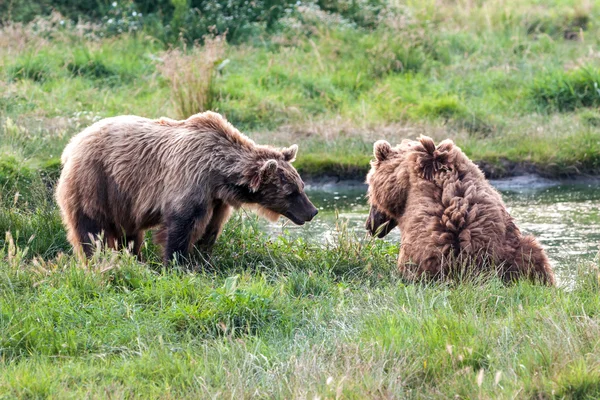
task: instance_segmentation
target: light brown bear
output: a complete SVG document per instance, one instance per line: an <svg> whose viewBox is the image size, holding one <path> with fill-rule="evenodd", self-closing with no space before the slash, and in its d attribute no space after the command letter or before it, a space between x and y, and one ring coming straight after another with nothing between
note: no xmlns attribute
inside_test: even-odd
<svg viewBox="0 0 600 400"><path fill-rule="evenodd" d="M374 161L367 177L369 202L372 207L366 225L371 234L383 237L397 225L401 233L401 245L398 266L402 275L408 279L453 277L466 268L477 271L496 269L504 279L509 280L519 277L525 277L551 285L555 283L553 271L543 250L532 236L523 236L506 209L499 193L492 187L478 167L450 140L444 140L437 147L430 137L421 136L418 141L405 140L393 149L388 142L381 140L374 144Z"/></svg>
<svg viewBox="0 0 600 400"><path fill-rule="evenodd" d="M297 145L281 149L259 145L241 133L217 113L207 112L191 116L187 120L179 121L164 118L153 120L136 116L120 116L99 121L72 138L62 155L63 167L56 194L70 242L79 254L83 250L88 257L93 250L92 241L102 235L104 243L113 248L131 244L134 253L139 254L145 230L159 226L157 238L164 248L164 260L166 264L174 258L186 257L194 243L204 250L210 250L233 209L245 205L255 205L260 213L274 221L282 214L300 226L315 216L317 211L304 192L304 183L292 165L297 153Z"/></svg>

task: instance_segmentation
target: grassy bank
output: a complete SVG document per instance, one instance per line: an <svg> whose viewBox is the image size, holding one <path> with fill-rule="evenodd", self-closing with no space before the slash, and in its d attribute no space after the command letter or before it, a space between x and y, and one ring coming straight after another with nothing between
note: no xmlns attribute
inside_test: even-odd
<svg viewBox="0 0 600 400"><path fill-rule="evenodd" d="M390 398L596 398L600 393L598 370L600 338L597 320L600 307L597 269L584 264L568 290L536 286L523 282L507 287L495 280L449 284L404 284L394 276L395 247L342 235L327 248L307 242L287 242L285 237L269 241L251 221L239 222L228 227L206 272L165 271L155 264L151 249L145 249L150 264L139 264L129 256L98 253L85 269L66 254L46 261L7 244L0 252L0 365L0 396L36 398L126 397L163 398L254 397L277 398Z"/></svg>
<svg viewBox="0 0 600 400"><path fill-rule="evenodd" d="M600 173L600 96L597 89L600 76L598 5L573 1L555 1L542 6L534 2L496 2L458 7L452 3L427 1L401 6L389 4L376 25L366 28L315 7L302 6L278 21L275 32L259 33L241 44L213 43L166 51L170 45L145 30L106 37L104 24L74 25L58 16L26 25L4 23L0 49L0 134L2 155L12 154L27 167L37 167L57 158L68 138L98 118L129 113L152 117L167 116L183 118L198 109L213 108L226 115L234 124L260 142L285 145L297 141L301 149L297 167L307 176L332 175L344 178L363 177L368 167L372 141L384 137L394 142L426 132L438 139L451 137L493 177L533 170L548 177Z"/></svg>
<svg viewBox="0 0 600 400"><path fill-rule="evenodd" d="M55 204L48 200L50 193L43 181L31 181L28 193L0 207L0 230L13 232L0 241L0 398L142 397L147 398L317 398L594 398L598 396L600 286L598 261L570 265L558 289L521 282L507 286L493 278L450 283L408 284L399 279L395 269L398 244L367 238L362 231L348 231L342 220L327 242L292 237L283 227L278 237L269 236L256 220L238 214L227 225L208 264L195 273L179 269L163 270L157 249L149 238L143 249L144 264L125 254L97 252L86 267L71 255Z"/></svg>

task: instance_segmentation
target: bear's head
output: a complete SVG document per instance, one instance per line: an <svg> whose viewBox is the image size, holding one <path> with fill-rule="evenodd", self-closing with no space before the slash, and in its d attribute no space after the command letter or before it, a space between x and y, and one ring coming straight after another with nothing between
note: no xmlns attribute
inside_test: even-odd
<svg viewBox="0 0 600 400"><path fill-rule="evenodd" d="M367 230L374 236L383 237L389 233L397 224L404 212L408 195L413 186L423 183L418 190L426 190L440 177L440 173L451 170L452 149L454 145L451 140L445 140L436 147L432 139L426 136L421 136L417 141L405 140L399 145L393 148L386 140L379 140L374 145L374 159L371 163L371 169L367 176L370 211L366 224Z"/></svg>
<svg viewBox="0 0 600 400"><path fill-rule="evenodd" d="M298 145L293 145L271 154L267 159L262 158L256 162L254 168L249 171L248 180L248 186L251 193L252 202L257 206L257 211L268 219L275 221L282 215L291 220L294 224L302 225L306 222L311 221L318 212L316 208L311 202L304 191L304 183L292 163L296 157L298 149Z"/></svg>

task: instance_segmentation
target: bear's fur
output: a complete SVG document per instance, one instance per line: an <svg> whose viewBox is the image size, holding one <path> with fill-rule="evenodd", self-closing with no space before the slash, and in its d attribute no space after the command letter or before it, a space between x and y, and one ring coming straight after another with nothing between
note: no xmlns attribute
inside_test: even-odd
<svg viewBox="0 0 600 400"><path fill-rule="evenodd" d="M496 268L502 277L508 280L523 276L551 285L555 284L553 271L543 250L532 236L523 236L506 209L500 195L488 182L479 168L450 140L444 140L437 147L431 138L422 135L418 141L404 140L397 148L382 140L375 143L372 167L367 177L369 201L371 209L366 228L374 235L382 237L397 225L401 232L401 246L398 263L401 272L407 279L452 277L465 269L478 271Z"/></svg>
<svg viewBox="0 0 600 400"><path fill-rule="evenodd" d="M180 121L164 118L153 120L135 116L120 116L99 121L72 138L62 155L63 168L57 188L56 196L68 234L68 238L78 253L83 250L88 257L93 250L92 243L100 236L109 247L115 248L130 244L134 253L138 255L145 230L159 226L158 241L164 245L164 260L169 263L175 255L185 257L195 242L201 249L210 250L232 210L245 204L257 206L259 212L274 221L282 214L298 225L310 220L318 213L304 192L304 184L291 163L296 158L297 146L281 149L258 145L242 134L217 113L205 112Z"/></svg>

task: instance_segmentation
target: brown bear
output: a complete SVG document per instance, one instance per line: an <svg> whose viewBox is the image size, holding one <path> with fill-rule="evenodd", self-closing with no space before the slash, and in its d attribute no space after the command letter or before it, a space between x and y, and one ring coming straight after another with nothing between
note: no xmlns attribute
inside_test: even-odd
<svg viewBox="0 0 600 400"><path fill-rule="evenodd" d="M405 140L395 148L381 139L374 144L374 161L367 177L369 202L371 207L366 226L372 235L383 237L397 225L402 233L398 267L403 276L408 279L453 277L466 269L478 271L495 269L505 279L510 280L522 276L550 285L554 284L554 274L544 251L532 236L523 236L506 209L500 195L485 178L480 169L450 140L444 140L437 147L431 138L422 135L418 141Z"/></svg>
<svg viewBox="0 0 600 400"><path fill-rule="evenodd" d="M300 226L317 215L317 210L305 194L303 182L292 164L297 154L297 145L281 149L259 145L241 133L216 112L204 112L180 121L163 118L156 120L135 116L120 116L101 120L73 137L65 149L61 159L63 167L56 194L70 242L80 255L82 251L89 256L93 250L93 241L102 236L105 245L114 248L130 244L135 254L139 254L145 230L159 226L157 241L164 245L164 263L186 256L194 244L207 251L211 248L234 208L251 204L263 215L274 221L282 214Z"/></svg>

